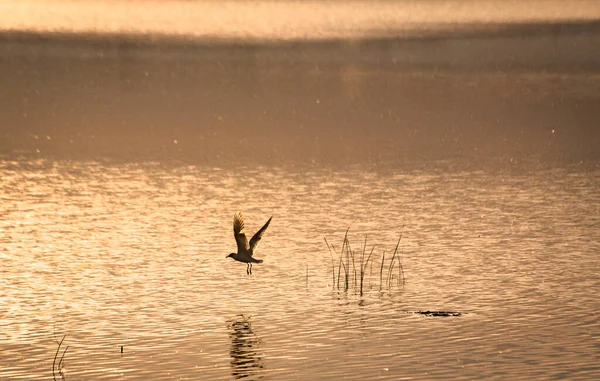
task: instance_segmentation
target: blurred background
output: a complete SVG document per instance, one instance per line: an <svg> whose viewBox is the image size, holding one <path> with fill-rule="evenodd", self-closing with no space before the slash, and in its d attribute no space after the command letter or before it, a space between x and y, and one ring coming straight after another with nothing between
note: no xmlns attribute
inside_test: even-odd
<svg viewBox="0 0 600 381"><path fill-rule="evenodd" d="M234 163L241 159L264 163L301 162L392 162L406 158L485 157L533 155L551 160L586 160L597 158L599 138L597 105L600 92L600 3L586 0L564 1L425 0L373 1L135 1L57 1L27 0L0 4L0 154L71 158L92 157L174 160L202 163Z"/></svg>

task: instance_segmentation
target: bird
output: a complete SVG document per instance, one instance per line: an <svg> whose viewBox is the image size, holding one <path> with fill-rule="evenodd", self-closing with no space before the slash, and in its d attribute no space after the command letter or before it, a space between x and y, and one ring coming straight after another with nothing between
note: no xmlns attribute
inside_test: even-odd
<svg viewBox="0 0 600 381"><path fill-rule="evenodd" d="M272 219L272 215L262 228L256 232L249 242L244 232L244 222L241 210L234 215L233 224L234 237L237 244L237 253L231 253L225 258L232 258L237 261L247 263L247 275L252 275L252 263L261 263L264 261L253 257L261 240Z"/></svg>

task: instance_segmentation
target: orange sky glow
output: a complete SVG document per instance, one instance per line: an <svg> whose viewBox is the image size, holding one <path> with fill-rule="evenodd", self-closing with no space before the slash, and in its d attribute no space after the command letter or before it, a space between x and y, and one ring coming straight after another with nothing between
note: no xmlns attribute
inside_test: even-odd
<svg viewBox="0 0 600 381"><path fill-rule="evenodd" d="M430 1L311 1L293 2L255 1L145 1L135 0L125 1L23 0L18 2L0 1L0 31L39 31L162 34L204 37L276 39L311 39L361 36L367 31L375 31L400 33L438 25L455 25L474 23L589 21L600 19L600 2L584 0L564 1L560 0L506 1L452 1L448 0Z"/></svg>

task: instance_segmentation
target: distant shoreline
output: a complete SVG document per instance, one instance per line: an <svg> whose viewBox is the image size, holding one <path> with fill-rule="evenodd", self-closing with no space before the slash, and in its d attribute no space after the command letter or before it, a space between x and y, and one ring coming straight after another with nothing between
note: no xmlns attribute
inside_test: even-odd
<svg viewBox="0 0 600 381"><path fill-rule="evenodd" d="M580 20L582 21L551 22L505 23L483 24L476 23L462 24L451 23L438 25L434 28L397 32L393 30L375 30L369 35L349 38L337 37L306 39L295 39L225 38L215 36L171 35L167 34L115 33L95 32L77 33L58 31L0 30L0 43L17 42L25 44L47 43L64 44L103 44L123 44L138 47L158 45L209 47L255 47L288 48L313 46L329 47L343 45L366 45L387 44L395 42L435 42L460 39L487 39L516 37L523 38L537 36L571 36L585 34L600 34L600 20Z"/></svg>
<svg viewBox="0 0 600 381"><path fill-rule="evenodd" d="M483 25L449 25L428 31L401 36L388 31L359 38L345 39L291 40L247 40L169 35L78 33L19 31L0 31L0 55L3 59L14 60L43 59L164 60L181 59L197 61L250 62L260 65L331 65L338 66L353 65L386 68L409 68L473 70L579 70L600 72L600 21L559 23L535 23Z"/></svg>

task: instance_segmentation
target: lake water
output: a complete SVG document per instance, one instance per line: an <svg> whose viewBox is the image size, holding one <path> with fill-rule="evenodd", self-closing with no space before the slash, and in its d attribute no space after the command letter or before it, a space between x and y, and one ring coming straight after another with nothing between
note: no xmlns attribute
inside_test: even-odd
<svg viewBox="0 0 600 381"><path fill-rule="evenodd" d="M453 1L226 1L111 1L26 1L0 3L0 380L48 380L52 378L70 380L285 380L477 380L600 380L600 113L600 8L595 1ZM274 216L255 257L265 260L246 275L246 265L226 258L236 247L232 231L233 214L241 209L249 237ZM355 264L339 258L347 228ZM388 269L399 237L398 254L402 265ZM325 239L337 250L330 255Z"/></svg>
<svg viewBox="0 0 600 381"><path fill-rule="evenodd" d="M0 162L0 379L50 379L57 342L63 337L65 379L173 380L200 379L496 379L550 379L591 380L599 378L600 318L598 314L600 286L600 168L594 164L558 164L536 159L475 163L456 160L399 163L384 167L355 166L346 168L325 165L236 167L145 161L75 160L4 157ZM375 244L373 265L367 266L362 297L351 279L348 291L333 284L331 259L324 238L340 250L346 228L354 250L361 252L366 235L368 251ZM244 264L224 258L235 249L231 220L236 210L244 211L248 236L274 215L256 257L263 259L248 277ZM407 283L379 284L381 254L386 250L385 276L390 255L401 233L400 253ZM459 311L461 316L439 317L421 315L419 311Z"/></svg>

